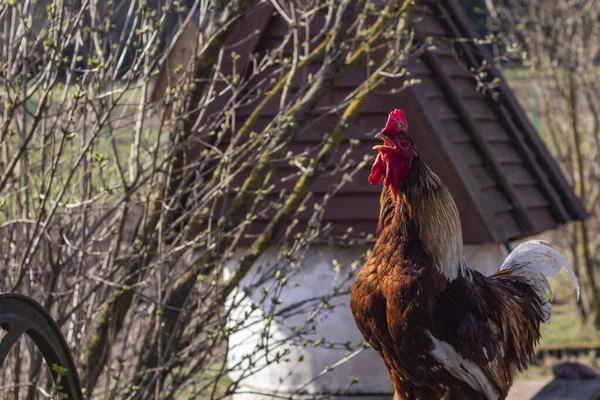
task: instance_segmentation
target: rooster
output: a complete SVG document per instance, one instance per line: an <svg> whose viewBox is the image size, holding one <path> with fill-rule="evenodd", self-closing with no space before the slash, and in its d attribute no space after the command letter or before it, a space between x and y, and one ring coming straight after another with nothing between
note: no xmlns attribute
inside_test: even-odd
<svg viewBox="0 0 600 400"><path fill-rule="evenodd" d="M567 261L545 242L535 240L526 242L515 248L494 275L487 277L471 268L464 256L461 226L457 207L449 191L439 178L421 159L407 131L408 127L404 112L395 109L389 116L386 126L376 137L383 140L383 144L373 147L378 153L368 180L374 186L384 181L376 240L369 259L358 274L351 293L351 308L356 324L367 342L382 358L393 384L395 393L394 400L409 399L505 399L517 372L526 368L540 337L540 323L549 321L552 295L547 277L557 274L563 267L570 273L579 294L577 279Z"/></svg>

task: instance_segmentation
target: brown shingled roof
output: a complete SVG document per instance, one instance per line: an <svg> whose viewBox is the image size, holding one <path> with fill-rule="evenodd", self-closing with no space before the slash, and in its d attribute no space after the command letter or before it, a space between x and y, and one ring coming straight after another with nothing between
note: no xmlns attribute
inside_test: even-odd
<svg viewBox="0 0 600 400"><path fill-rule="evenodd" d="M338 157L347 149L349 139L360 139L362 143L353 149L353 159L361 160L377 141L373 137L374 132L383 126L391 109L400 108L406 112L409 124L409 131L422 157L443 180L455 198L461 215L465 243L489 243L517 239L550 229L573 220L585 218L585 211L503 79L496 91L496 99L479 92L469 68L480 65L484 58L491 66L490 79L502 76L494 67L486 48L463 42L452 43L452 38L475 38L474 29L459 5L453 0L428 1L414 11L414 26L418 38L433 37L436 48L409 62L408 69L421 83L400 93L374 93L360 114L347 130L345 142L338 151ZM355 232L374 233L378 217L380 188L375 188L367 183L368 170L364 170L329 201L323 221L332 224L339 233L351 226ZM286 23L266 7L240 23L230 38L231 48L244 56L254 52L263 52L277 44L287 29ZM308 148L317 148L325 133L330 132L338 121L338 116L327 116L316 124L309 124L298 136L290 149L296 154ZM366 66L345 73L328 95L331 105L355 88L353 76L366 77ZM313 204L329 191L331 184L339 182L341 176L325 175L313 184ZM278 101L273 101L253 129L259 131L276 115ZM162 70L155 93L164 93L168 73ZM277 172L276 179L294 172L292 167L283 165ZM248 107L237 111L238 125L253 110ZM257 232L263 225L258 223L250 232ZM300 215L301 220L309 216L308 211ZM259 28L262 35L250 36ZM283 187L292 187L289 183L279 183Z"/></svg>

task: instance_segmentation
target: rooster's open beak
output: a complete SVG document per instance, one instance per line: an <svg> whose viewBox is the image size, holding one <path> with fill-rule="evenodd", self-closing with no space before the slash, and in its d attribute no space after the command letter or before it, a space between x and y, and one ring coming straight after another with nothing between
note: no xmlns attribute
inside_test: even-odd
<svg viewBox="0 0 600 400"><path fill-rule="evenodd" d="M375 137L383 140L384 144L385 145L377 145L373 147L373 149L378 150L384 148L394 148L396 147L391 138L384 133L380 132L375 135Z"/></svg>

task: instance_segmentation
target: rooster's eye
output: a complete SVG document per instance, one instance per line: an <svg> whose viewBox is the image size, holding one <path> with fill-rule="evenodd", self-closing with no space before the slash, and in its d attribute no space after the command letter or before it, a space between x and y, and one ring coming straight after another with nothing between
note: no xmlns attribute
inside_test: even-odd
<svg viewBox="0 0 600 400"><path fill-rule="evenodd" d="M408 145L409 143L407 139L404 139L400 142L403 147L409 146Z"/></svg>

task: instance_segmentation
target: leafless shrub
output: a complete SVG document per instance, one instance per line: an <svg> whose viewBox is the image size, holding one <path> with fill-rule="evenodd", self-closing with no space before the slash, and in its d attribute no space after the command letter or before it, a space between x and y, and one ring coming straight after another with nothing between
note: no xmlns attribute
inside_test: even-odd
<svg viewBox="0 0 600 400"><path fill-rule="evenodd" d="M339 146L347 126L373 90L380 90L385 78L403 76L402 64L411 50L411 31L406 21L413 3L356 1L325 2L313 1L205 1L0 0L0 92L2 112L0 127L0 251L4 263L0 271L0 290L22 292L38 300L58 321L80 365L80 374L90 397L167 398L226 397L236 389L236 381L223 383L230 366L223 363L228 334L248 324L230 328L226 322L240 300L227 302L258 257L269 248L277 248L277 268L266 268L255 278L256 290L264 290L263 298L272 303L266 319L326 312L328 301L348 288L344 278L329 296L305 303L278 305L278 295L324 227L319 222L327 199L334 195L345 180L314 208L309 225L294 230L315 178L334 169L350 178L366 161L331 166L331 156ZM288 30L277 47L264 54L251 55L249 72L243 75L235 69L239 54L225 52L223 44L239 22L262 7L270 7L286 21ZM50 392L48 377L32 344L21 343L4 364L2 386L20 398L34 398L42 391ZM308 114L339 115L339 124L322 141L316 158L288 152L290 142L303 126ZM375 51L387 53L384 64L372 66L370 75L356 82L355 90L341 102L326 108L318 106L341 73L366 60ZM151 96L156 74L165 69L170 49L192 24L201 27L187 49L194 53L185 64L170 66L169 87L159 89L160 99ZM294 186L274 202L265 202L266 195L282 190L273 177L274 166L284 161L298 168L288 179ZM264 129L253 128L269 104L278 101L278 110ZM269 221L248 245L246 234L257 220ZM242 126L236 126L236 115L243 107L254 109ZM288 340L297 340L312 327L310 317ZM280 360L276 342L266 354L268 364ZM324 25L311 32L311 21L324 16ZM313 75L304 72L310 63L319 67ZM276 283L263 288L261 283L269 279ZM233 271L224 278L226 265Z"/></svg>

